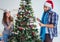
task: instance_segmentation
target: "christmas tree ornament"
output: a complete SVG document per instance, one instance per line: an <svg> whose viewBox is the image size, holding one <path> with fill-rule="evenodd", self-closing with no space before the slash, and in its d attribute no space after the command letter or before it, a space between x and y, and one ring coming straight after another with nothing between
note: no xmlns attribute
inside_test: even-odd
<svg viewBox="0 0 60 42"><path fill-rule="evenodd" d="M33 28L33 25L29 25L30 28Z"/></svg>
<svg viewBox="0 0 60 42"><path fill-rule="evenodd" d="M32 23L34 22L34 19L32 18L29 19L31 24Z"/></svg>
<svg viewBox="0 0 60 42"><path fill-rule="evenodd" d="M18 33L16 32L13 33L16 35L18 35Z"/></svg>
<svg viewBox="0 0 60 42"><path fill-rule="evenodd" d="M24 10L21 11L24 13Z"/></svg>
<svg viewBox="0 0 60 42"><path fill-rule="evenodd" d="M22 18L22 15L18 16L21 18Z"/></svg>
<svg viewBox="0 0 60 42"><path fill-rule="evenodd" d="M18 13L21 12L21 8L19 8Z"/></svg>
<svg viewBox="0 0 60 42"><path fill-rule="evenodd" d="M35 34L35 32L32 32L33 37Z"/></svg>
<svg viewBox="0 0 60 42"><path fill-rule="evenodd" d="M26 5L26 1L22 1L22 4L25 5Z"/></svg>
<svg viewBox="0 0 60 42"><path fill-rule="evenodd" d="M27 12L26 10L25 14L29 14L28 10Z"/></svg>
<svg viewBox="0 0 60 42"><path fill-rule="evenodd" d="M19 27L20 32L21 31L25 29L23 27Z"/></svg>
<svg viewBox="0 0 60 42"><path fill-rule="evenodd" d="M24 10L25 9L25 5L21 5L21 9Z"/></svg>
<svg viewBox="0 0 60 42"><path fill-rule="evenodd" d="M18 16L18 14L15 15Z"/></svg>

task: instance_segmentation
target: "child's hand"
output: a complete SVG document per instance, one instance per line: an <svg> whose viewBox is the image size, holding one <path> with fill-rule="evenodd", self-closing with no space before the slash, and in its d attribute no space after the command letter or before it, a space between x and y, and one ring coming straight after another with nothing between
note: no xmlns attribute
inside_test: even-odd
<svg viewBox="0 0 60 42"><path fill-rule="evenodd" d="M13 20L10 24L12 25L13 24Z"/></svg>
<svg viewBox="0 0 60 42"><path fill-rule="evenodd" d="M37 20L38 21L40 22L40 19L38 17Z"/></svg>

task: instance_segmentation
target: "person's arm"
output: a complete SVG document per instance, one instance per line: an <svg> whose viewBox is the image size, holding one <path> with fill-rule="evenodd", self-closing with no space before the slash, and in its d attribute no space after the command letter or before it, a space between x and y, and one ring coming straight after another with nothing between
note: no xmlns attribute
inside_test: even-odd
<svg viewBox="0 0 60 42"><path fill-rule="evenodd" d="M46 24L46 27L51 28L53 28L57 26L58 22L58 15L55 13L53 13L52 18L52 20L50 24Z"/></svg>
<svg viewBox="0 0 60 42"><path fill-rule="evenodd" d="M55 28L53 27L57 26L58 22L58 15L54 14L52 18L52 20L50 24L47 24L39 23L40 26L45 26L49 28Z"/></svg>
<svg viewBox="0 0 60 42"><path fill-rule="evenodd" d="M3 23L4 28L10 29L10 28L13 23L14 22L9 23L11 24L7 26L3 21L2 25Z"/></svg>
<svg viewBox="0 0 60 42"><path fill-rule="evenodd" d="M46 24L46 27L50 28L54 28L54 25L52 24Z"/></svg>
<svg viewBox="0 0 60 42"><path fill-rule="evenodd" d="M55 26L52 24L40 24L40 26L45 26L49 28L53 28Z"/></svg>
<svg viewBox="0 0 60 42"><path fill-rule="evenodd" d="M11 29L9 28L11 27L13 23L12 21L8 27L7 25L7 29Z"/></svg>
<svg viewBox="0 0 60 42"><path fill-rule="evenodd" d="M55 26L52 24L46 24L40 23L39 24L41 27L45 26L49 28L53 28Z"/></svg>
<svg viewBox="0 0 60 42"><path fill-rule="evenodd" d="M42 22L38 17L37 20L37 21Z"/></svg>

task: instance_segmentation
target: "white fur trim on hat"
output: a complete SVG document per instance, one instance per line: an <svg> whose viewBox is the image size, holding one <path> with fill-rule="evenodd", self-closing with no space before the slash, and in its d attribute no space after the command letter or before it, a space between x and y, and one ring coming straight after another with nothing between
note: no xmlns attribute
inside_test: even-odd
<svg viewBox="0 0 60 42"><path fill-rule="evenodd" d="M52 8L51 4L47 2L45 2L44 5L45 6Z"/></svg>
<svg viewBox="0 0 60 42"><path fill-rule="evenodd" d="M10 10L9 9L5 9L4 12L9 12Z"/></svg>

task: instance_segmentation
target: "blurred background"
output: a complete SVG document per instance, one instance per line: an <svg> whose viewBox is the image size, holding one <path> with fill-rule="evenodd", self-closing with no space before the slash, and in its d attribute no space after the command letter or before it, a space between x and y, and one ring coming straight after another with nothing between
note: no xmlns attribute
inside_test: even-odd
<svg viewBox="0 0 60 42"><path fill-rule="evenodd" d="M20 2L20 0L0 0L0 34L2 34L4 28L2 24L2 19L4 10L3 12L4 9L9 9L11 11L11 15L14 17L15 17L18 11L19 6ZM37 18L41 19L43 11L43 5L46 0L32 0L32 7L34 11L34 16ZM57 12L58 16L59 15L58 28L58 37L54 38L53 42L55 42L60 41L60 7L59 3L60 5L60 0L52 0L54 3L54 7L53 11ZM38 21L36 24L39 31L40 31L40 26L38 25Z"/></svg>

